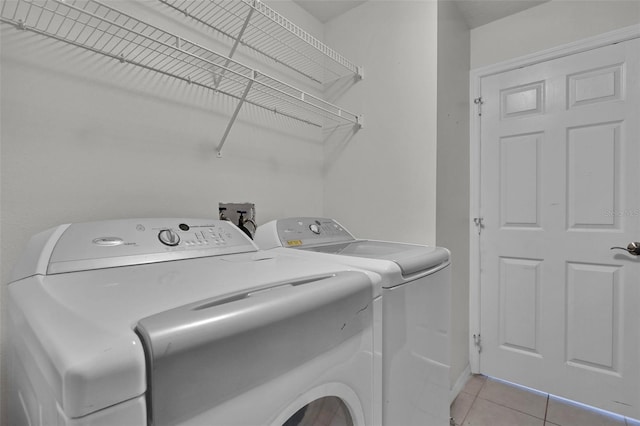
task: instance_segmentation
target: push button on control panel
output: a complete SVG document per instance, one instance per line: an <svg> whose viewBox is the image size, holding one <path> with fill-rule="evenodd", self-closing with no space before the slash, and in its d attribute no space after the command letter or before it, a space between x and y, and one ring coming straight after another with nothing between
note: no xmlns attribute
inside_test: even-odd
<svg viewBox="0 0 640 426"><path fill-rule="evenodd" d="M183 238L184 245L188 247L197 246L227 246L227 239L231 239L231 234L229 233L223 234L222 230L217 230L211 227L203 230L191 227L193 234L185 235Z"/></svg>

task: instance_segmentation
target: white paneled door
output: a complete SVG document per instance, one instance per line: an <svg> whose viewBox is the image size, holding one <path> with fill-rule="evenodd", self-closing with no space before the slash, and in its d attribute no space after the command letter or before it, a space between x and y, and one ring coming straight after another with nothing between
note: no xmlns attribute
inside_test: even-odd
<svg viewBox="0 0 640 426"><path fill-rule="evenodd" d="M480 372L631 417L640 418L640 257L610 247L626 247L631 242L640 240L640 40L636 39L482 78L481 155L480 207L484 225L480 237L480 300Z"/></svg>

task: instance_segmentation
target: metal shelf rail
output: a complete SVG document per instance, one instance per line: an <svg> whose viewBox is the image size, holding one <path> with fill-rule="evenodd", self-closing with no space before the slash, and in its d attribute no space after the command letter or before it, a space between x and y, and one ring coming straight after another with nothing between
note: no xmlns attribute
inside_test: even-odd
<svg viewBox="0 0 640 426"><path fill-rule="evenodd" d="M12 0L3 2L0 17L1 22L11 24L22 30L27 30L62 41L117 60L125 64L131 64L194 84L237 99L238 103L216 149L219 156L234 122L243 104L247 103L314 126L321 127L328 122L337 125L352 124L357 128L361 128L361 118L356 114L349 112L213 51L149 24L95 0Z"/></svg>
<svg viewBox="0 0 640 426"><path fill-rule="evenodd" d="M301 74L318 83L332 81L350 75L357 79L362 78L362 69L294 24L260 1L256 0L222 1L216 0L158 0L194 20L230 38L235 41L228 57L233 56L239 43L256 51L278 63Z"/></svg>

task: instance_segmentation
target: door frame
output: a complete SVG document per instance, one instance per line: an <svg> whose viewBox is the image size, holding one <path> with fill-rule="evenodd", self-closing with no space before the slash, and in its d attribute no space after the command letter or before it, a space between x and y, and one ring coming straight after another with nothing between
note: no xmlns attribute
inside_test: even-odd
<svg viewBox="0 0 640 426"><path fill-rule="evenodd" d="M469 232L470 236L469 261L470 280L469 285L469 359L471 373L480 373L480 357L476 344L475 336L479 335L480 329L481 296L480 291L480 237L476 223L473 218L480 218L481 173L480 160L481 125L474 99L481 97L481 79L493 75L594 49L640 37L640 24L636 24L538 52L495 64L471 70L470 75L470 157L470 211ZM480 335L480 346L482 340Z"/></svg>

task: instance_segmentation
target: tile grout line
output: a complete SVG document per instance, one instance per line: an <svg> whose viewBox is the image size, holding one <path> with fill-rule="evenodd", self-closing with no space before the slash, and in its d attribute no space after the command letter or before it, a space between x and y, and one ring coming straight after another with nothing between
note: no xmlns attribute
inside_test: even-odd
<svg viewBox="0 0 640 426"><path fill-rule="evenodd" d="M469 414L472 410L475 403L477 399L477 395L475 395L471 404L471 405L465 414L463 418L459 424L459 426L464 426L465 421Z"/></svg>
<svg viewBox="0 0 640 426"><path fill-rule="evenodd" d="M546 394L546 398L544 418L538 417L535 415L507 405L503 403L484 398L479 397L481 391L485 384L487 383L488 379L483 383L483 385L478 392L476 397L493 404L514 411L534 418L543 420L543 422L546 422L546 418L550 394ZM540 394L545 394L541 392L537 392ZM474 404L476 400L474 399Z"/></svg>
<svg viewBox="0 0 640 426"><path fill-rule="evenodd" d="M547 424L547 418L549 405L550 395L551 394L547 394L544 417L543 426L546 426Z"/></svg>
<svg viewBox="0 0 640 426"><path fill-rule="evenodd" d="M461 423L455 423L459 426L463 426L473 409L474 409L478 399L480 399L484 401L519 413L534 418L543 420L543 426L559 426L548 419L551 397L551 393L539 392L540 391L533 392L545 398L545 410L543 416L541 417L520 410L507 405L501 402L497 402L480 396L487 383L490 379L486 378L482 383L478 390L473 394L466 392L464 392L473 397L469 408L463 417ZM621 426L632 426L631 419L626 416L619 416L622 417L622 422Z"/></svg>
<svg viewBox="0 0 640 426"><path fill-rule="evenodd" d="M545 410L545 418L539 417L530 413L515 408L504 404L502 403L491 400L490 399L480 398L482 400L492 404L524 415L545 421L546 421L546 407ZM474 402L475 404L475 399Z"/></svg>
<svg viewBox="0 0 640 426"><path fill-rule="evenodd" d="M473 408L474 404L475 404L482 389L485 386L486 382L486 377L475 395L474 396L473 400L469 409L466 413L464 417L461 421L460 426L464 426L464 421L465 423L466 419Z"/></svg>

